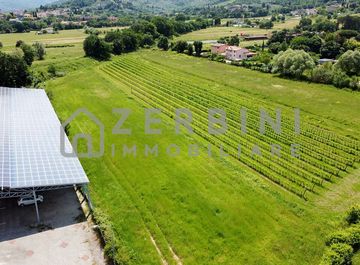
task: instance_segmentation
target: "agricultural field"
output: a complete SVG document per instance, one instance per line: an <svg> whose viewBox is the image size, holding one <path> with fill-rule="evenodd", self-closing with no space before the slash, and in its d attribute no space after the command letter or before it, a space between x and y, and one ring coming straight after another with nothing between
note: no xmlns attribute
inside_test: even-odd
<svg viewBox="0 0 360 265"><path fill-rule="evenodd" d="M16 41L21 40L29 44L31 44L37 41L42 43L46 45L57 45L61 44L62 45L71 44L82 43L87 36L85 33L84 29L75 29L71 30L63 30L56 34L49 34L37 35L35 31L33 31L26 33L20 33L0 34L0 40L3 44L4 48L14 48ZM113 27L109 28L104 28L98 29L104 32L108 31L112 29L121 29L125 27Z"/></svg>
<svg viewBox="0 0 360 265"><path fill-rule="evenodd" d="M347 169L360 161L360 141L332 133L315 125L316 116L311 118L314 122L302 124L301 133L294 132L294 121L290 116L291 111L287 110L287 117L283 118L285 122L281 135L268 131L263 135L257 131L260 127L259 116L259 108L273 109L275 106L250 95L231 88L224 91L199 78L192 76L189 82L189 75L180 73L175 75L164 66L155 66L150 63L143 62L139 59L120 61L103 70L125 82L131 87L133 95L153 106L163 110L170 118L177 108L189 108L193 113L195 132L216 146L222 147L230 154L245 164L286 189L304 198L307 192L317 192L314 188L324 186L326 182L333 182L335 177L340 177L347 173ZM229 131L225 135L215 136L208 135L207 110L217 108L225 110L227 114ZM273 144L279 145L283 151L294 143L299 144L302 148L302 154L300 159L292 157L291 150L284 151L280 160L275 157L269 147ZM239 106L247 109L248 124L249 129L247 133L239 135L239 129L241 125L239 119ZM253 145L263 149L261 159L254 155ZM241 144L243 154L239 155L238 144Z"/></svg>
<svg viewBox="0 0 360 265"><path fill-rule="evenodd" d="M58 115L64 120L80 107L86 107L105 124L106 154L100 159L82 159L82 163L91 181L90 190L95 206L107 214L122 245L119 254L121 259L131 264L173 264L317 264L323 254L324 238L336 225L349 205L360 200L360 171L358 167L360 147L358 132L360 128L360 94L337 90L333 87L281 79L271 75L188 56L154 50L143 50L136 53L114 57L111 62L98 63L82 58L79 69L46 84ZM229 131L223 135L211 136L206 133L207 108L221 108L227 111ZM265 108L273 117L276 108L281 108L284 121L282 134L277 135L268 126L264 135L258 133L259 121L259 108ZM174 108L188 108L193 112L195 134L174 134ZM144 108L161 108L161 135L144 135ZM132 135L115 135L110 133L120 117L112 112L112 108L129 108L132 112L123 127L132 129ZM70 136L79 132L96 134L97 128L84 118L71 124ZM239 135L239 107L247 107L248 134ZM293 133L294 119L293 108L301 108L301 134ZM302 146L300 158L291 158L288 147L294 141ZM159 145L159 156L149 157L144 154L144 145ZM282 158L272 157L269 147L273 142L283 147ZM176 144L181 150L179 156L167 157L166 149L171 144ZM137 145L137 156L123 155L123 145ZM188 157L189 145L199 145L199 156ZM257 144L262 151L262 157L252 156L252 147ZM214 155L209 157L207 149L210 142L214 147ZM242 144L242 156L236 155L238 143ZM220 156L219 145L231 155Z"/></svg>
<svg viewBox="0 0 360 265"><path fill-rule="evenodd" d="M22 33L0 34L0 42L2 42L4 47L0 50L6 52L13 52L16 50L15 45L18 40L21 40L28 44L32 44L36 42L40 42L44 44L46 48L45 60L38 61L34 61L33 66L35 69L47 71L48 66L52 64L56 66L57 70L61 72L67 72L75 70L82 66L85 63L93 64L94 62L84 57L83 44L84 39L88 36L83 29L75 29L73 30L65 30L61 31L57 34L51 34L37 35L36 32ZM103 32L103 33L113 29L121 29L125 27L108 27L108 28L97 29Z"/></svg>
<svg viewBox="0 0 360 265"><path fill-rule="evenodd" d="M179 36L176 40L194 41L198 40L202 41L207 40L217 40L222 37L228 36L249 34L252 35L264 34L268 34L275 30L280 30L286 28L292 28L298 25L300 18L296 17L288 18L284 23L274 23L274 28L269 30L265 29L253 28L231 27L224 27L226 26L218 27L210 27L206 29L201 30L192 32Z"/></svg>

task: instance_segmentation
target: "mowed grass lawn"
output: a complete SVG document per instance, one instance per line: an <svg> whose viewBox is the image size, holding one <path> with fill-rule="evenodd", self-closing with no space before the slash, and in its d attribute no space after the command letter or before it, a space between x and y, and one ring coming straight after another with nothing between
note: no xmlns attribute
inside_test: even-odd
<svg viewBox="0 0 360 265"><path fill-rule="evenodd" d="M274 28L269 30L265 29L255 28L228 27L224 26L220 27L209 27L209 28L191 32L187 34L182 35L176 38L176 40L194 41L198 40L202 41L207 40L217 40L222 37L229 36L251 34L249 35L268 34L272 32L272 31L279 30L286 28L290 29L298 25L300 18L294 17L296 18L290 18L283 23L275 23Z"/></svg>
<svg viewBox="0 0 360 265"><path fill-rule="evenodd" d="M112 78L99 69L104 63L91 63L89 59L79 70L47 83L47 90L52 92L52 102L59 116L64 120L79 108L84 107L95 114L105 124L105 156L97 159L82 159L82 163L91 181L90 188L94 204L108 215L123 247L118 253L131 264L161 264L161 259L150 239L153 237L163 256L171 264L176 264L173 254L169 250L170 246L184 264L318 264L323 251L325 235L333 230L350 204L359 200L360 183L359 171L355 171L315 199L307 202L283 190L232 158L208 157L205 150L206 142L197 136L184 134L176 135L174 131L174 121L164 115L160 116L162 123L154 126L162 129L162 135L144 135L144 108L149 105L134 98L126 84ZM168 52L152 51L140 51L126 56L143 59L153 63L165 65L176 74L187 75L195 81L212 82L226 93L236 93L237 88L263 100L295 106L325 118L331 116L335 121L343 120L342 129L350 133L359 126L359 95L337 90L333 87L312 85L282 79L244 69ZM120 117L112 112L112 108L128 108L133 111L124 126L133 129L130 136L112 135L112 130ZM96 134L96 126L81 116L71 126L71 135L81 132ZM188 157L187 152L188 144L198 143L202 148L199 157ZM144 145L159 145L159 155L146 157L144 153ZM164 150L171 144L179 145L181 151L178 157L169 157ZM124 144L130 146L137 144L137 156L123 156L122 149ZM114 144L115 154L111 153ZM95 146L99 141L94 139Z"/></svg>

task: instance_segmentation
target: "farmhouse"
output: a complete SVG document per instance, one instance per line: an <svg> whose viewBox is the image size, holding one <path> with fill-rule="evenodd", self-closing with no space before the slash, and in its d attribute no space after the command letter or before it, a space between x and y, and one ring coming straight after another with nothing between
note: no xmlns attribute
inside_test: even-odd
<svg viewBox="0 0 360 265"><path fill-rule="evenodd" d="M225 55L228 60L237 61L244 60L252 57L256 54L251 52L248 49L239 47L237 46L230 46L226 48L226 53Z"/></svg>
<svg viewBox="0 0 360 265"><path fill-rule="evenodd" d="M211 53L214 54L223 54L225 53L228 46L228 45L220 43L216 43L218 44L213 44L211 47Z"/></svg>

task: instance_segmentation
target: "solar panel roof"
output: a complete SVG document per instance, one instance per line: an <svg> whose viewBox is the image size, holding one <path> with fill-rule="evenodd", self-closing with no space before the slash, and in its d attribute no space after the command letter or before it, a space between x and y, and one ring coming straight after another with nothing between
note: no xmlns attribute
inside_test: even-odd
<svg viewBox="0 0 360 265"><path fill-rule="evenodd" d="M73 184L84 184L89 182L87 177L77 157L65 157L61 154L60 143L60 122L44 90L40 89L32 89L8 88L0 87L0 187L2 191L4 188L11 189L37 187L72 185ZM72 147L66 136L65 143L65 149L68 153L72 151Z"/></svg>

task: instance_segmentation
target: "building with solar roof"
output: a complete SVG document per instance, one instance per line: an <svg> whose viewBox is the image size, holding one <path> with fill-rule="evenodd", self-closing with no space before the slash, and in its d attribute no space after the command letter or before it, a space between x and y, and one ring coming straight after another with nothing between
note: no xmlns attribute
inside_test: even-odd
<svg viewBox="0 0 360 265"><path fill-rule="evenodd" d="M41 89L8 88L0 87L0 195L0 199L25 196L31 194L35 197L37 192L58 189L87 185L89 181L81 164L78 157L66 157L61 154L61 144L66 145L62 148L71 153L73 149L65 133L45 91ZM61 136L66 138L61 142Z"/></svg>

